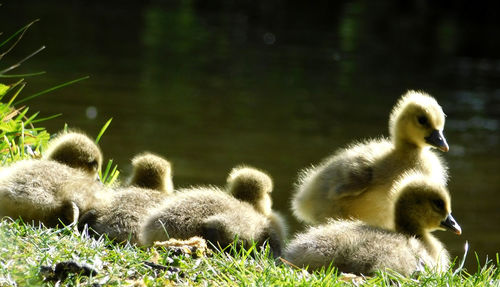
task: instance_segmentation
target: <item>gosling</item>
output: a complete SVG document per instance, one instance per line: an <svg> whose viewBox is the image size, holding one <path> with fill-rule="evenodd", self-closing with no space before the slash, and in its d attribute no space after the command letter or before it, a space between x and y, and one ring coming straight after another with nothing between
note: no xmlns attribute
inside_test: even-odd
<svg viewBox="0 0 500 287"><path fill-rule="evenodd" d="M50 141L47 149L44 154L43 159L52 160L71 167L81 169L89 174L93 174L97 177L102 165L102 152L95 142L86 135L82 133L74 131L63 132Z"/></svg>
<svg viewBox="0 0 500 287"><path fill-rule="evenodd" d="M48 151L44 158L37 160L33 159L18 161L0 171L0 218L6 216L13 218L21 217L25 222L39 222L49 227L53 227L61 223L68 224L77 221L81 209L85 210L95 200L93 191L100 188L100 183L96 181L97 175L97 170L100 166L102 157L101 152L94 142L82 134L69 133L56 138L54 142L50 142ZM87 193L83 194L79 193L80 186L88 186Z"/></svg>
<svg viewBox="0 0 500 287"><path fill-rule="evenodd" d="M446 152L449 148L443 134L445 116L441 108L434 98L422 92L409 91L401 97L391 112L389 123L390 139L374 139L350 145L327 158L317 167L308 169L301 172L292 201L292 209L294 214L299 220L313 225L326 222L330 218L356 218L374 225L390 229L394 228L393 209L394 194L390 193L392 184L406 171L415 169L444 184L447 182L447 169L437 154L429 148L434 147Z"/></svg>
<svg viewBox="0 0 500 287"><path fill-rule="evenodd" d="M451 214L450 197L448 192L442 184L420 174L414 174L402 179L394 188L399 189L399 195L395 205L395 220L396 232L369 225L360 221L340 219L331 221L327 224L309 228L305 233L296 235L284 252L284 258L297 266L304 267L308 266L310 270L315 270L332 265L342 272L368 275L372 275L377 270L390 270L395 271L405 276L409 276L414 272L422 269L422 263L439 271L447 270L450 262L449 255L443 245L429 233L437 229L449 229L457 234L461 234L461 229Z"/></svg>
<svg viewBox="0 0 500 287"><path fill-rule="evenodd" d="M282 242L287 236L288 232L286 222L282 215L272 209L272 200L271 195L273 188L273 182L270 176L263 171L249 166L239 166L232 169L227 179L227 191L235 198L248 203L252 205L256 211L267 217L270 221L272 229L276 231Z"/></svg>
<svg viewBox="0 0 500 287"><path fill-rule="evenodd" d="M267 216L272 213L272 203L271 194L273 187L272 179L264 172L251 167L240 166L233 169L230 173L227 179L227 187L231 195L238 199L250 203L259 212Z"/></svg>
<svg viewBox="0 0 500 287"><path fill-rule="evenodd" d="M133 173L129 182L129 185L141 188L152 189L168 194L172 194L173 192L172 171L170 162L160 156L146 152L135 156L132 160L133 169Z"/></svg>
<svg viewBox="0 0 500 287"><path fill-rule="evenodd" d="M90 229L92 233L99 236L103 234L118 243L129 242L135 244L140 244L139 235L141 226L143 221L154 208L160 204L165 197L173 194L173 188L171 168L170 163L165 159L159 156L149 153L143 153L134 157L132 161L133 169L132 176L129 182L130 186L122 187L106 192L108 196L96 204L82 216L78 223L79 229L83 230L86 225Z"/></svg>
<svg viewBox="0 0 500 287"><path fill-rule="evenodd" d="M261 203L256 195L264 193L268 194L270 178L258 170L247 168L235 168L228 178L228 190L224 190L214 187L202 187L180 190L174 195L166 199L162 204L147 220L142 230L142 239L143 245L150 246L156 241L164 241L170 238L185 239L195 236L200 236L212 243L213 247L224 248L232 243L236 237L247 249L254 242L260 245L268 241L273 255L278 257L281 253L282 243L286 234L285 222L282 217L268 209L272 204L265 199L266 204ZM232 193L241 199L235 197L230 194ZM262 206L267 206L263 211Z"/></svg>
<svg viewBox="0 0 500 287"><path fill-rule="evenodd" d="M95 204L83 214L78 222L78 228L83 231L86 227L91 231L91 235L101 236L105 234L110 239L117 243L125 243L140 244L139 236L142 223L152 210L159 205L167 194L156 190L141 188L140 187L124 187L102 192L108 195L102 201Z"/></svg>

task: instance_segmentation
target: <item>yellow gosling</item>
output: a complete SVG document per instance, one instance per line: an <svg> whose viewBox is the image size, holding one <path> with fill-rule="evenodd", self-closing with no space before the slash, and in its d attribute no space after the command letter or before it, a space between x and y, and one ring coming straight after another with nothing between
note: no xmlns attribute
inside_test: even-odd
<svg viewBox="0 0 500 287"><path fill-rule="evenodd" d="M441 108L434 98L422 92L410 91L401 97L391 112L389 123L390 139L380 138L352 144L345 148L341 149L315 167L310 168L301 172L292 201L292 209L294 214L299 220L311 224L318 224L327 222L329 218L359 219L373 225L393 229L394 225L393 210L394 195L391 191L392 184L402 176L406 171L414 169L444 184L447 180L447 168L438 155L429 148L433 147L447 152L448 145L443 135L445 116Z"/></svg>
<svg viewBox="0 0 500 287"><path fill-rule="evenodd" d="M331 220L326 224L315 227L310 227L305 233L297 234L287 247L284 253L284 258L297 266L307 267L311 270L327 267L331 264L342 272L369 275L378 270L391 270L407 276L420 269L425 265L438 271L445 271L449 265L449 254L442 244L429 233L437 229L448 229L458 234L462 233L461 229L451 214L450 195L443 185L423 175L417 173L408 175L396 184L395 189L399 189L397 200L395 206L395 222L396 232L372 226L358 220L347 220L343 219Z"/></svg>
<svg viewBox="0 0 500 287"><path fill-rule="evenodd" d="M172 171L170 162L160 156L147 152L135 156L132 160L133 172L129 184L132 186L143 188L147 188L163 192L166 194L172 194L174 191L172 179Z"/></svg>

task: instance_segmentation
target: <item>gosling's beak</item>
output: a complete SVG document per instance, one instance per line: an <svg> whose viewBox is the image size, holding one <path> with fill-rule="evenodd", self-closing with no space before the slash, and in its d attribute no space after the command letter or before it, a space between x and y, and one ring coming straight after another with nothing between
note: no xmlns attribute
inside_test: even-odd
<svg viewBox="0 0 500 287"><path fill-rule="evenodd" d="M427 137L425 137L426 142L431 145L439 149L444 152L448 152L449 151L449 147L445 138L441 131L437 130L435 130Z"/></svg>
<svg viewBox="0 0 500 287"><path fill-rule="evenodd" d="M441 222L441 227L443 227L454 232L458 235L460 235L462 232L461 228L454 218L452 216L450 212L446 218L445 220Z"/></svg>

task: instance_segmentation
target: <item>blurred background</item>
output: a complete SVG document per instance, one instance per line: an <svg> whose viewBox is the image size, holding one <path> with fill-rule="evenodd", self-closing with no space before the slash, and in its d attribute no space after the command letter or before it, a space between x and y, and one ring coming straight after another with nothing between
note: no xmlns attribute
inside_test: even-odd
<svg viewBox="0 0 500 287"><path fill-rule="evenodd" d="M187 1L30 1L3 1L0 7L0 30L5 38L36 18L40 20L26 34L15 49L2 60L2 67L15 63L43 45L48 47L13 72L20 73L47 71L46 75L30 78L23 94L29 95L67 81L89 75L89 79L28 102L30 113L41 111L40 117L63 113L61 117L43 123L50 133L57 133L65 124L82 129L94 137L109 118L114 120L100 141L105 157L118 164L122 181L130 172L130 159L137 153L147 150L167 157L174 165L174 184L178 187L207 184L224 185L227 174L235 165L248 164L269 172L275 181L274 206L286 216L292 233L304 228L290 214L290 199L299 170L319 162L337 149L356 139L388 135L388 115L398 97L409 89L421 89L436 97L447 115L445 132L451 151L441 155L449 165L451 179L449 186L453 200L453 212L463 229L462 237L444 231L435 233L449 248L453 256L462 256L465 241L469 241L470 249L467 266L473 273L477 267L474 251L478 253L481 264L500 251L499 125L500 115L500 4L476 4L471 1L320 1L296 3L289 1L233 1L229 0Z"/></svg>

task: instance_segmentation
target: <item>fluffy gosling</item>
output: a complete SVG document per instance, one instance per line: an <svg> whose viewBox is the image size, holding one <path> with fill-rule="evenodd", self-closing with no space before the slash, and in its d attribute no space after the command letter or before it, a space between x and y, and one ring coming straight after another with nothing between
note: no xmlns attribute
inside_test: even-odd
<svg viewBox="0 0 500 287"><path fill-rule="evenodd" d="M432 181L427 177L417 173L404 178L396 184L395 189L400 189L395 209L395 220L396 232L369 225L358 220L332 220L326 224L315 227L311 227L304 233L296 235L287 247L284 253L284 258L296 265L304 267L308 266L310 270L314 270L327 267L331 264L342 272L369 275L378 270L393 270L405 276L409 276L414 272L421 269L422 263L439 271L447 270L449 263L449 255L444 247L430 232L437 229L448 229L460 235L462 230L451 214L451 207L449 193L441 183Z"/></svg>
<svg viewBox="0 0 500 287"><path fill-rule="evenodd" d="M74 222L78 219L80 211L86 209L95 199L94 190L101 189L101 184L95 180L102 160L101 152L94 142L81 133L68 133L58 137L49 143L49 149L43 159L37 160L24 160L16 162L0 171L0 217L7 216L13 218L21 217L25 222L40 222L50 227L56 226L61 220L65 225ZM81 186L86 186L84 193L80 193Z"/></svg>
<svg viewBox="0 0 500 287"><path fill-rule="evenodd" d="M166 194L172 194L173 192L172 171L170 162L160 156L146 152L135 156L132 160L133 169L133 173L129 182L129 185L143 188L151 189L163 192Z"/></svg>
<svg viewBox="0 0 500 287"><path fill-rule="evenodd" d="M271 200L269 194L272 187L272 181L265 173L249 167L240 167L233 170L229 175L227 192L215 187L202 187L180 190L176 194L165 199L161 205L150 217L145 223L142 232L142 240L144 245L151 245L156 241L164 241L170 238L185 239L195 236L200 236L209 241L215 246L226 247L236 238L248 248L254 240L260 245L268 241L274 257L281 254L282 243L286 236L286 225L282 217L271 210Z"/></svg>
<svg viewBox="0 0 500 287"><path fill-rule="evenodd" d="M120 187L107 192L108 196L103 200L96 204L81 217L78 225L81 230L86 224L96 235L106 234L109 238L114 240L119 243L126 242L140 244L140 229L145 219L154 208L160 204L165 197L173 194L173 188L171 166L167 160L157 155L149 153L143 153L134 157L132 161L133 169L131 178L128 187Z"/></svg>
<svg viewBox="0 0 500 287"><path fill-rule="evenodd" d="M414 169L444 184L447 180L447 169L439 157L429 147L433 147L444 151L448 151L448 145L443 135L445 116L441 108L434 98L422 92L409 91L401 97L391 112L389 123L390 139L375 139L353 144L337 152L326 159L316 167L305 170L301 172L292 201L293 214L300 220L312 224L318 224L326 222L330 218L356 218L376 226L387 228L394 228L393 209L394 194L391 194L391 187L406 171Z"/></svg>
<svg viewBox="0 0 500 287"><path fill-rule="evenodd" d="M95 142L86 135L79 132L73 131L62 133L50 141L47 149L44 154L43 159L49 160L53 160L71 167L81 169L90 174L95 174L96 177L102 165L102 152Z"/></svg>

